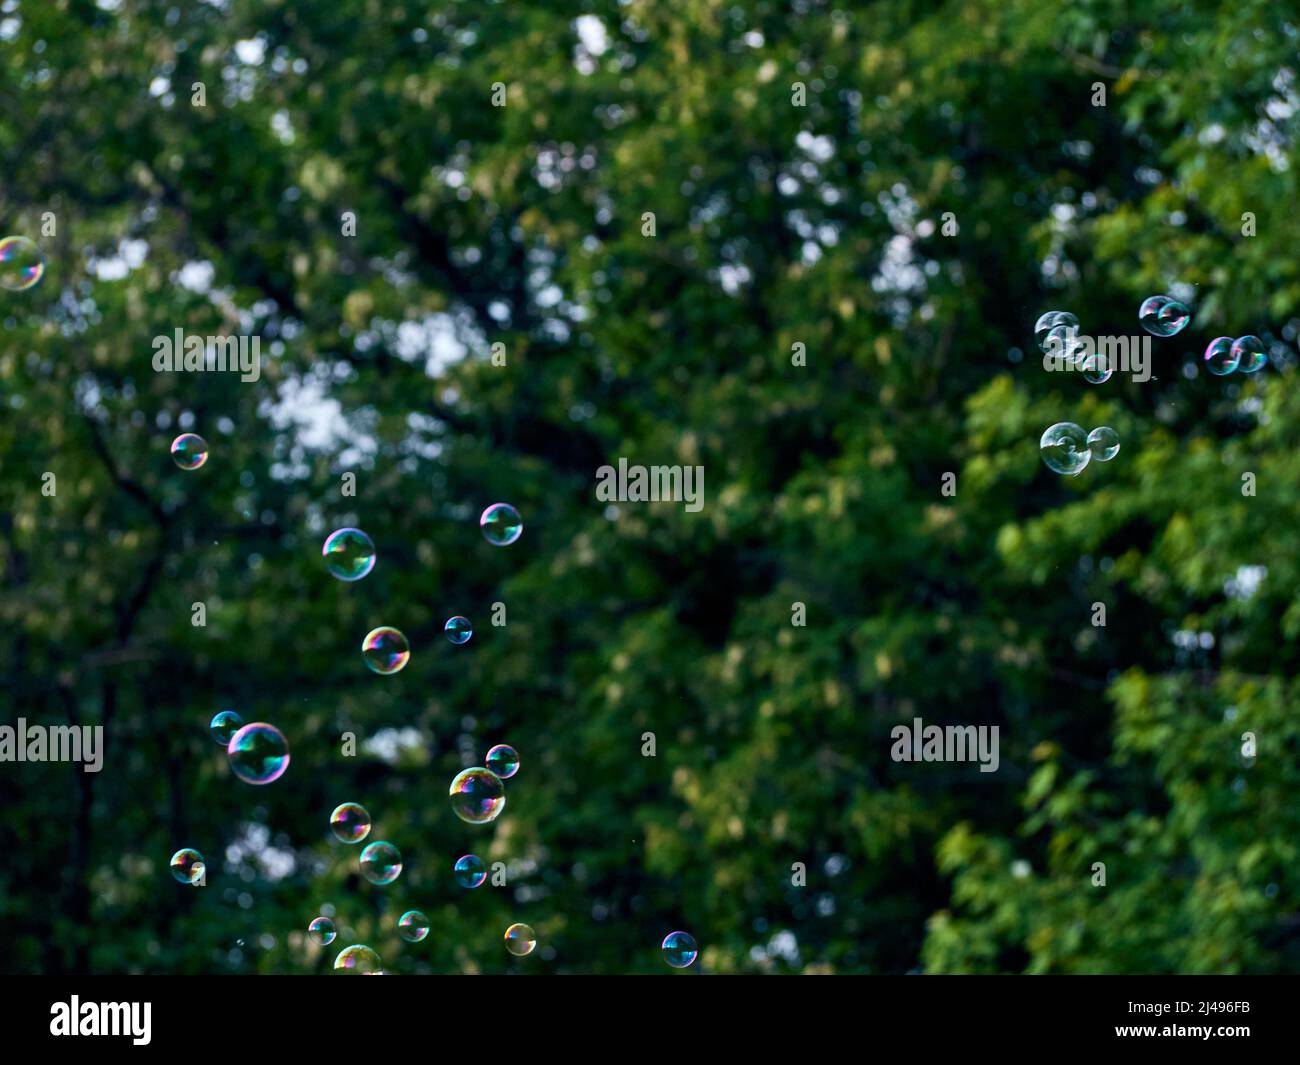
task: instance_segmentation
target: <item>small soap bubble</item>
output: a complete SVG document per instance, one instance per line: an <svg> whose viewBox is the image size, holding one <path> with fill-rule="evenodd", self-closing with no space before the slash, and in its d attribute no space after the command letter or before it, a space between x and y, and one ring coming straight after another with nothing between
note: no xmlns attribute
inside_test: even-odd
<svg viewBox="0 0 1300 1065"><path fill-rule="evenodd" d="M1081 371L1085 381L1094 384L1102 384L1111 378L1114 372L1109 355L1094 354L1085 358L1081 365Z"/></svg>
<svg viewBox="0 0 1300 1065"><path fill-rule="evenodd" d="M1139 309L1139 321L1143 328L1152 335L1163 338L1174 336L1184 328L1190 319L1191 312L1187 305L1166 295L1155 295L1144 300Z"/></svg>
<svg viewBox="0 0 1300 1065"><path fill-rule="evenodd" d="M232 769L236 776L248 783L258 785L268 784L280 778L288 768L290 756L287 740L281 731L274 726L266 723L255 722L241 727L232 737L227 747L228 758Z"/></svg>
<svg viewBox="0 0 1300 1065"><path fill-rule="evenodd" d="M1077 326L1056 326L1049 332L1043 347L1044 353L1061 359L1066 366L1078 367L1086 356L1087 346L1079 339Z"/></svg>
<svg viewBox="0 0 1300 1065"><path fill-rule="evenodd" d="M1258 337L1251 335L1235 338L1232 345L1232 354L1236 356L1237 362L1236 369L1240 372L1250 374L1262 369L1267 362L1266 348L1264 342Z"/></svg>
<svg viewBox="0 0 1300 1065"><path fill-rule="evenodd" d="M324 542L322 552L327 570L339 580L350 582L362 579L373 570L376 559L375 547L370 537L358 528L343 528L331 533Z"/></svg>
<svg viewBox="0 0 1300 1065"><path fill-rule="evenodd" d="M333 968L337 971L351 974L368 975L382 975L382 965L379 955L371 948L365 945L357 944L346 948L336 957Z"/></svg>
<svg viewBox="0 0 1300 1065"><path fill-rule="evenodd" d="M244 724L240 715L233 711L220 711L210 721L210 733L214 741L227 748L230 741L238 730Z"/></svg>
<svg viewBox="0 0 1300 1065"><path fill-rule="evenodd" d="M1087 441L1087 435L1081 427L1074 423L1065 422L1053 424L1040 437L1040 454L1045 464L1055 472L1072 476L1082 471L1087 465L1091 457Z"/></svg>
<svg viewBox="0 0 1300 1065"><path fill-rule="evenodd" d="M1224 376L1236 369L1242 354L1235 349L1232 338L1226 337L1218 337L1211 341L1207 347L1203 357L1207 370L1212 374L1218 376Z"/></svg>
<svg viewBox="0 0 1300 1065"><path fill-rule="evenodd" d="M454 812L463 821L473 824L483 824L495 820L504 808L506 800L504 784L494 773L483 767L472 767L464 770L455 777L451 784L449 792Z"/></svg>
<svg viewBox="0 0 1300 1065"><path fill-rule="evenodd" d="M683 931L675 931L668 934L662 942L661 947L662 955L669 966L676 968L685 968L691 965L696 959L698 955L698 949L695 939L689 934Z"/></svg>
<svg viewBox="0 0 1300 1065"><path fill-rule="evenodd" d="M362 873L369 882L378 885L386 885L396 881L403 867L402 857L397 847L386 841L376 841L367 845L360 855L360 865Z"/></svg>
<svg viewBox="0 0 1300 1065"><path fill-rule="evenodd" d="M38 246L28 238L20 236L6 236L0 240L0 287L10 291L24 291L32 288L39 283L45 273L45 259Z"/></svg>
<svg viewBox="0 0 1300 1065"><path fill-rule="evenodd" d="M492 747L488 752L485 759L486 767L503 780L514 776L520 765L520 758L517 751L511 746L504 744L499 744Z"/></svg>
<svg viewBox="0 0 1300 1065"><path fill-rule="evenodd" d="M480 518L480 527L486 539L495 546L504 546L512 544L519 539L523 529L522 520L517 510L511 505L504 503L495 503L485 508Z"/></svg>
<svg viewBox="0 0 1300 1065"><path fill-rule="evenodd" d="M202 467L206 462L209 456L209 450L207 442L199 435L191 433L185 433L176 437L171 444L171 454L176 465L183 470L191 471Z"/></svg>
<svg viewBox="0 0 1300 1065"><path fill-rule="evenodd" d="M192 848L183 848L174 853L170 860L170 871L176 881L183 884L190 885L201 879L205 873L205 861L201 853Z"/></svg>
<svg viewBox="0 0 1300 1065"><path fill-rule="evenodd" d="M504 938L506 949L515 956L525 956L531 953L536 945L536 934L531 926L521 923L515 923L507 928Z"/></svg>
<svg viewBox="0 0 1300 1065"><path fill-rule="evenodd" d="M417 910L410 910L401 915L398 921L398 930L401 937L408 942L419 942L427 936L430 929L430 923L427 917L421 912Z"/></svg>
<svg viewBox="0 0 1300 1065"><path fill-rule="evenodd" d="M1113 428L1102 426L1093 429L1088 435L1087 444L1093 458L1100 462L1110 461L1120 450L1120 440L1118 434Z"/></svg>
<svg viewBox="0 0 1300 1065"><path fill-rule="evenodd" d="M333 811L330 818L330 828L334 836L342 842L350 844L363 841L371 830L372 822L368 811L360 804L349 802L338 805Z"/></svg>
<svg viewBox="0 0 1300 1065"><path fill-rule="evenodd" d="M1041 351L1048 353L1048 338L1054 329L1078 331L1079 322L1076 316L1070 312L1049 311L1040 316L1035 325L1035 339Z"/></svg>
<svg viewBox="0 0 1300 1065"><path fill-rule="evenodd" d="M486 870L483 861L477 855L467 854L457 860L454 867L454 875L461 886L472 889L481 885L486 879Z"/></svg>
<svg viewBox="0 0 1300 1065"><path fill-rule="evenodd" d="M381 626L370 631L363 641L362 650L363 660L371 670L382 675L390 675L402 670L409 660L410 654L409 644L405 636L396 628Z"/></svg>
<svg viewBox="0 0 1300 1065"><path fill-rule="evenodd" d="M337 933L334 922L325 916L318 916L310 922L308 930L309 936L313 942L322 945L329 945L335 938Z"/></svg>
<svg viewBox="0 0 1300 1065"><path fill-rule="evenodd" d="M452 643L458 645L466 643L471 637L473 633L472 626L468 619L462 616L453 616L445 622L444 631L447 639Z"/></svg>

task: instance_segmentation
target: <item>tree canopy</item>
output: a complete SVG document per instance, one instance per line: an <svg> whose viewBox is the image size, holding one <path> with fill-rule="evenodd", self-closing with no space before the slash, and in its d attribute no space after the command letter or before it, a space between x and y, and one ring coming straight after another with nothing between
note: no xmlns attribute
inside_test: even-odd
<svg viewBox="0 0 1300 1065"><path fill-rule="evenodd" d="M48 264L39 287L0 294L0 701L4 721L104 726L104 769L37 763L0 765L7 843L0 870L6 972L320 972L347 943L368 943L394 972L666 972L658 943L683 928L701 945L695 972L1274 972L1300 969L1297 639L1300 628L1300 403L1291 348L1299 328L1297 20L1284 4L1098 0L474 2L409 0L6 0L0 7L0 230L37 240ZM1089 335L1141 336L1136 308L1152 293L1178 294L1194 311L1183 333L1154 341L1151 381L1045 372L1032 330L1043 311L1071 310ZM890 730L915 720L999 727L1000 768L893 761ZM293 754L284 778L260 788L236 780L206 726L220 708L281 728ZM597 470L618 461L703 467L704 507L597 500ZM261 376L154 371L155 336L259 336ZM523 758L500 819L477 827L453 816L447 784L501 741ZM331 809L358 801L406 860L397 882L376 888L327 829ZM1121 453L1064 478L1039 461L1038 435L1059 420L1117 429ZM339 526L362 527L378 545L375 572L352 584L326 573L319 545ZM1264 338L1271 363L1256 375L1209 376L1199 356L1213 336ZM412 660L392 677L367 671L358 646L380 624L408 635ZM485 542L476 520L496 500L519 508L524 535L504 549ZM465 852L505 865L507 884L464 890L451 866ZM166 863L183 846L206 855L206 887L175 884ZM207 465L180 471L167 449L186 430L209 441ZM517 960L500 943L515 920L537 928L538 952ZM424 943L401 942L395 919L414 907L431 919ZM341 929L333 947L311 944L306 925L328 909ZM463 647L442 638L452 614L474 623Z"/></svg>

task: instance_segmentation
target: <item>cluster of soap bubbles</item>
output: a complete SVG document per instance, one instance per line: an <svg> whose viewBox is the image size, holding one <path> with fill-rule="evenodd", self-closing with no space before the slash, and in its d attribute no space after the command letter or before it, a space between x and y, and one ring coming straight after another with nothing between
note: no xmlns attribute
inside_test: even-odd
<svg viewBox="0 0 1300 1065"><path fill-rule="evenodd" d="M1184 303L1168 295L1153 295L1142 302L1138 314L1140 324L1151 335L1163 338L1171 337L1182 331L1190 320L1191 314L1190 308Z"/></svg>
<svg viewBox="0 0 1300 1065"><path fill-rule="evenodd" d="M520 765L519 753L509 745L499 744L489 750L483 767L470 767L460 772L452 781L449 792L453 810L460 819L470 824L483 824L495 820L504 809L506 798L503 780L516 775Z"/></svg>
<svg viewBox="0 0 1300 1065"><path fill-rule="evenodd" d="M12 235L0 238L0 287L10 291L23 291L33 288L44 277L45 267L44 257L37 244L25 237Z"/></svg>
<svg viewBox="0 0 1300 1065"><path fill-rule="evenodd" d="M1052 425L1041 436L1039 445L1041 457L1046 465L1055 472L1073 476L1081 472L1093 458L1102 463L1111 460L1120 450L1120 440L1114 429L1106 426L1100 426L1087 433L1077 424L1069 422L1060 422Z"/></svg>
<svg viewBox="0 0 1300 1065"><path fill-rule="evenodd" d="M1261 369L1268 362L1264 342L1256 336L1247 335L1236 338L1217 337L1208 344L1203 357L1208 371L1215 376L1225 376L1235 371L1250 374Z"/></svg>
<svg viewBox="0 0 1300 1065"><path fill-rule="evenodd" d="M231 768L236 776L248 783L258 785L268 784L280 778L288 768L290 756L287 740L281 731L271 724L256 722L245 725L241 716L236 711L224 710L219 712L210 720L209 733L216 743L225 747Z"/></svg>
<svg viewBox="0 0 1300 1065"><path fill-rule="evenodd" d="M1069 311L1049 311L1042 315L1035 324L1035 336L1040 349L1046 354L1057 353L1065 365L1079 370L1086 381L1095 384L1105 383L1113 374L1114 370L1106 356L1098 354L1087 355L1087 347L1077 342L1079 323L1077 317Z"/></svg>

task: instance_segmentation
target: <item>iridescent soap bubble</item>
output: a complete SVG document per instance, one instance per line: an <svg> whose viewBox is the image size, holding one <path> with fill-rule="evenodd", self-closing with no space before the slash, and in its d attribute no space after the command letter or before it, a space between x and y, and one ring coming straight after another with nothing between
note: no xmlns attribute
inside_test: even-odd
<svg viewBox="0 0 1300 1065"><path fill-rule="evenodd" d="M397 847L386 841L378 841L367 844L360 856L360 865L362 873L369 882L378 885L387 885L396 880L403 867L402 857Z"/></svg>
<svg viewBox="0 0 1300 1065"><path fill-rule="evenodd" d="M242 717L234 711L220 711L210 721L210 733L215 741L227 748L234 735L243 725Z"/></svg>
<svg viewBox="0 0 1300 1065"><path fill-rule="evenodd" d="M382 975L382 963L378 954L371 947L359 944L347 947L336 957L333 968L337 971L353 974L366 975Z"/></svg>
<svg viewBox="0 0 1300 1065"><path fill-rule="evenodd" d="M368 811L360 804L349 802L338 805L333 811L330 818L330 827L334 836L342 842L350 844L364 840L371 830L372 822Z"/></svg>
<svg viewBox="0 0 1300 1065"><path fill-rule="evenodd" d="M454 867L454 874L459 884L463 887L473 889L481 885L486 879L486 871L484 863L477 855L467 854L457 860Z"/></svg>
<svg viewBox="0 0 1300 1065"><path fill-rule="evenodd" d="M384 675L391 675L401 670L408 663L410 655L409 644L405 636L398 630L392 627L382 626L370 631L363 640L362 653L365 663L372 671Z"/></svg>
<svg viewBox="0 0 1300 1065"><path fill-rule="evenodd" d="M6 236L0 240L0 286L10 291L22 291L32 288L42 279L45 269L44 257L38 246L30 239L20 236Z"/></svg>
<svg viewBox="0 0 1300 1065"><path fill-rule="evenodd" d="M454 616L445 622L444 632L448 640L454 644L459 645L466 643L471 637L473 633L472 626L468 619L462 616Z"/></svg>
<svg viewBox="0 0 1300 1065"><path fill-rule="evenodd" d="M397 923L399 934L403 939L409 942L419 942L427 936L430 929L430 923L428 919L421 911L411 910L401 915Z"/></svg>
<svg viewBox="0 0 1300 1065"><path fill-rule="evenodd" d="M336 930L333 920L323 916L318 916L309 923L308 934L312 941L321 945L329 945L336 937Z"/></svg>
<svg viewBox="0 0 1300 1065"><path fill-rule="evenodd" d="M1109 355L1095 354L1085 358L1082 362L1080 368L1084 380L1093 384L1100 384L1110 379L1115 371Z"/></svg>
<svg viewBox="0 0 1300 1065"><path fill-rule="evenodd" d="M248 783L258 785L268 784L280 778L288 768L290 756L287 740L279 729L270 724L255 722L242 727L234 734L227 747L228 758L232 769L236 776Z"/></svg>
<svg viewBox="0 0 1300 1065"><path fill-rule="evenodd" d="M515 923L508 927L505 933L504 938L506 949L515 956L524 956L530 954L536 946L536 934L531 926L521 923Z"/></svg>
<svg viewBox="0 0 1300 1065"><path fill-rule="evenodd" d="M1264 342L1258 337L1251 335L1235 338L1232 345L1232 354L1236 355L1238 361L1237 370L1243 373L1254 373L1263 367L1267 362L1266 348Z"/></svg>
<svg viewBox="0 0 1300 1065"><path fill-rule="evenodd" d="M1091 457L1087 442L1087 435L1081 427L1072 422L1056 423L1045 430L1040 439L1040 454L1045 464L1055 472L1068 475L1076 475L1086 467Z"/></svg>
<svg viewBox="0 0 1300 1065"><path fill-rule="evenodd" d="M184 433L174 439L170 449L174 462L179 468L189 471L196 470L205 464L209 456L208 444L202 437L192 433Z"/></svg>
<svg viewBox="0 0 1300 1065"><path fill-rule="evenodd" d="M1237 368L1241 355L1235 348L1233 338L1225 337L1218 337L1211 341L1207 347L1203 357L1208 371L1213 375L1222 376L1229 374Z"/></svg>
<svg viewBox="0 0 1300 1065"><path fill-rule="evenodd" d="M201 853L192 848L183 848L174 853L170 860L170 871L175 880L180 883L190 885L201 879L205 872L205 861Z"/></svg>
<svg viewBox="0 0 1300 1065"><path fill-rule="evenodd" d="M1048 349L1048 339L1053 329L1073 330L1077 333L1079 325L1077 317L1070 312L1050 311L1040 316L1035 325L1035 339L1041 350L1046 353Z"/></svg>
<svg viewBox="0 0 1300 1065"><path fill-rule="evenodd" d="M495 546L505 546L513 543L520 538L523 527L519 513L513 506L503 503L495 503L485 508L480 518L480 527L486 539Z"/></svg>
<svg viewBox="0 0 1300 1065"><path fill-rule="evenodd" d="M1087 348L1079 338L1077 326L1058 326L1050 330L1043 346L1044 353L1052 357L1060 358L1064 364L1072 367L1080 365L1086 354Z"/></svg>
<svg viewBox="0 0 1300 1065"><path fill-rule="evenodd" d="M1102 426L1093 429L1088 435L1087 444L1093 458L1100 462L1110 461L1120 450L1120 440L1118 434L1113 428Z"/></svg>
<svg viewBox="0 0 1300 1065"><path fill-rule="evenodd" d="M1139 309L1139 322L1148 333L1158 337L1169 337L1177 334L1185 327L1190 319L1191 312L1187 305L1166 295L1155 295L1144 300Z"/></svg>
<svg viewBox="0 0 1300 1065"><path fill-rule="evenodd" d="M662 942L661 947L662 955L669 966L676 968L685 968L691 965L696 959L698 955L697 943L691 935L683 931L675 931L668 934Z"/></svg>
<svg viewBox="0 0 1300 1065"><path fill-rule="evenodd" d="M454 812L461 820L474 824L488 823L496 819L504 808L506 800L504 784L494 773L484 767L472 767L464 770L456 776L451 784L449 792Z"/></svg>
<svg viewBox="0 0 1300 1065"><path fill-rule="evenodd" d="M498 744L491 748L486 755L485 762L487 768L502 779L507 779L515 775L519 768L520 758L517 752L513 747L503 744Z"/></svg>
<svg viewBox="0 0 1300 1065"><path fill-rule="evenodd" d="M373 542L367 534L359 529L349 527L337 530L329 535L324 542L322 552L327 570L338 579L349 582L360 580L371 572L375 565L376 554Z"/></svg>

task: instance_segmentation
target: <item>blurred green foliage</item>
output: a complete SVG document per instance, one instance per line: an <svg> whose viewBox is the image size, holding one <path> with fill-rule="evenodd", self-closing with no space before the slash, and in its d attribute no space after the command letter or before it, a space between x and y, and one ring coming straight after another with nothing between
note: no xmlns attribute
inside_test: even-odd
<svg viewBox="0 0 1300 1065"><path fill-rule="evenodd" d="M1297 21L1276 2L953 0L944 3L598 2L7 0L0 9L0 228L41 240L49 271L37 290L0 294L0 664L3 722L103 724L108 754L98 776L62 764L1 766L0 964L6 972L314 972L350 941L371 943L395 972L665 972L658 941L684 927L703 948L695 972L1265 972L1300 969L1295 641L1300 628L1300 397L1282 349L1256 378L1197 375L1198 350L1220 333L1294 342L1300 308L1297 210ZM1134 334L1141 299L1193 285L1193 324L1155 347L1155 380L1093 385L1040 368L1031 326L1045 309L1072 309L1088 334ZM1001 769L891 762L889 729L912 719L1000 726ZM289 773L265 789L234 780L205 726L221 707L280 726L293 744ZM597 467L618 461L705 467L705 508L627 503L609 515L593 494ZM262 378L153 372L151 338L175 331L262 337ZM474 828L451 815L448 781L502 740L524 757L500 820ZM331 808L361 801L407 862L395 885L375 889L325 830ZM1055 420L1117 428L1119 458L1061 479L1038 461L1037 436ZM331 579L318 556L325 534L348 523L367 529L380 549L377 570L355 586ZM414 656L402 674L378 678L361 665L360 638L381 623L407 632ZM491 548L475 528L481 507L503 499L521 509L526 532L512 548ZM458 888L450 868L468 850L508 865L508 887ZM167 445L184 428L208 438L213 458L195 474L175 469ZM166 866L181 845L208 856L208 887L180 888ZM512 920L538 929L538 954L514 960L500 941ZM305 927L327 905L342 929L333 949L306 943ZM430 916L428 941L402 945L394 921L410 906ZM473 641L453 648L440 628L456 612L474 620Z"/></svg>

